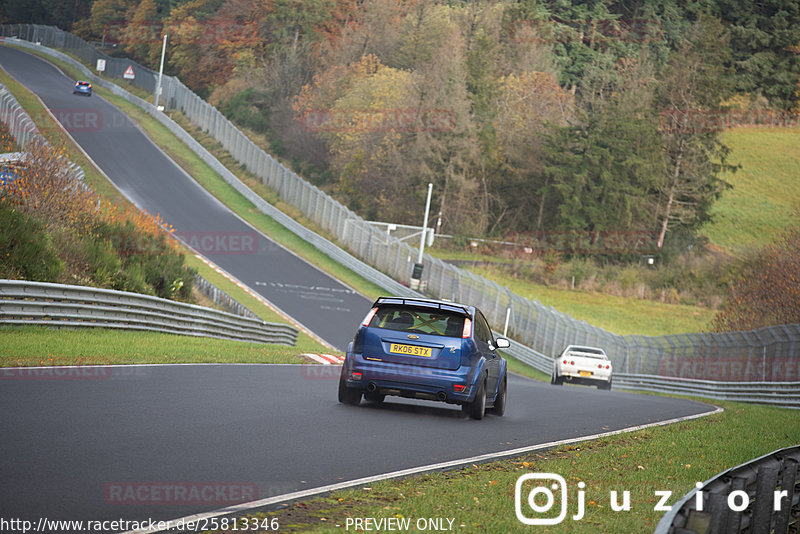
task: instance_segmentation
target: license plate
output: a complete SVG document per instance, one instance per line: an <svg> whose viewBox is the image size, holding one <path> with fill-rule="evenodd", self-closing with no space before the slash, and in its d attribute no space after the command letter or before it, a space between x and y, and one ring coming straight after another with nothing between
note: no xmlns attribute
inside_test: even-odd
<svg viewBox="0 0 800 534"><path fill-rule="evenodd" d="M591 377L592 375L592 373L588 371L579 371L579 375L582 377Z"/></svg>
<svg viewBox="0 0 800 534"><path fill-rule="evenodd" d="M407 345L397 344L390 344L390 353L417 356L427 357L431 357L431 348Z"/></svg>

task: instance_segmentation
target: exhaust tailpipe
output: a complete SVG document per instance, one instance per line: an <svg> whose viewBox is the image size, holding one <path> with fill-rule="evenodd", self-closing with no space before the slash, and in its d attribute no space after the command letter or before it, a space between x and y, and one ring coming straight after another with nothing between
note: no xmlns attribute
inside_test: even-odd
<svg viewBox="0 0 800 534"><path fill-rule="evenodd" d="M370 383L369 383L367 387L367 391L371 393L376 391L377 389L376 383L372 382Z"/></svg>
<svg viewBox="0 0 800 534"><path fill-rule="evenodd" d="M447 398L447 394L443 391L441 391L437 393L437 397L436 397L438 401L445 401Z"/></svg>

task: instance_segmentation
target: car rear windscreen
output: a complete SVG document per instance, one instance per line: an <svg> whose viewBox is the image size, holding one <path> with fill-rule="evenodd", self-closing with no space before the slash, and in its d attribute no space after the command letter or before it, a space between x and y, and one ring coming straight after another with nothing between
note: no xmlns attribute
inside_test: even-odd
<svg viewBox="0 0 800 534"><path fill-rule="evenodd" d="M370 322L369 326L412 333L453 337L461 337L463 329L465 316L457 313L448 311L414 308L403 306L396 306L386 305L381 306Z"/></svg>

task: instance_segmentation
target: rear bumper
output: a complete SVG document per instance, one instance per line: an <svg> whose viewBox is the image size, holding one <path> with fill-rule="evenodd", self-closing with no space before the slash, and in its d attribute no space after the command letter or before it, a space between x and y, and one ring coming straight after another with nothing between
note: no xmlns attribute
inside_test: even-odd
<svg viewBox="0 0 800 534"><path fill-rule="evenodd" d="M370 393L441 401L454 404L461 404L471 401L474 395L477 374L473 368L462 366L455 370L441 369L367 360L360 354L348 354L344 365L345 381L347 387ZM456 392L454 386L458 384L467 386L464 392ZM351 375L355 372L361 373L361 380L352 380Z"/></svg>
<svg viewBox="0 0 800 534"><path fill-rule="evenodd" d="M611 373L607 371L604 371L600 373L593 373L589 376L582 376L579 370L573 369L562 369L557 372L558 376L567 382L579 384L594 385L611 382Z"/></svg>

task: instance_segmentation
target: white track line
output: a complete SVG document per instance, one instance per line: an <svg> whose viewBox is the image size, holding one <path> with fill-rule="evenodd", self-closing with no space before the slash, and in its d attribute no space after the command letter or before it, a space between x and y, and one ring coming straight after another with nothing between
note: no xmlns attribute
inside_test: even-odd
<svg viewBox="0 0 800 534"><path fill-rule="evenodd" d="M695 419L721 413L724 409L717 407L714 411L657 422L582 437L556 441L504 451L396 471L276 496L228 507L210 512L197 514L165 522L167 526L161 530L157 528L129 531L121 534L141 534L165 531L189 523L237 513L243 513L250 510L301 499L352 487L369 484L379 481L453 468L474 463L480 463L505 457L514 456L568 444L591 440Z"/></svg>

